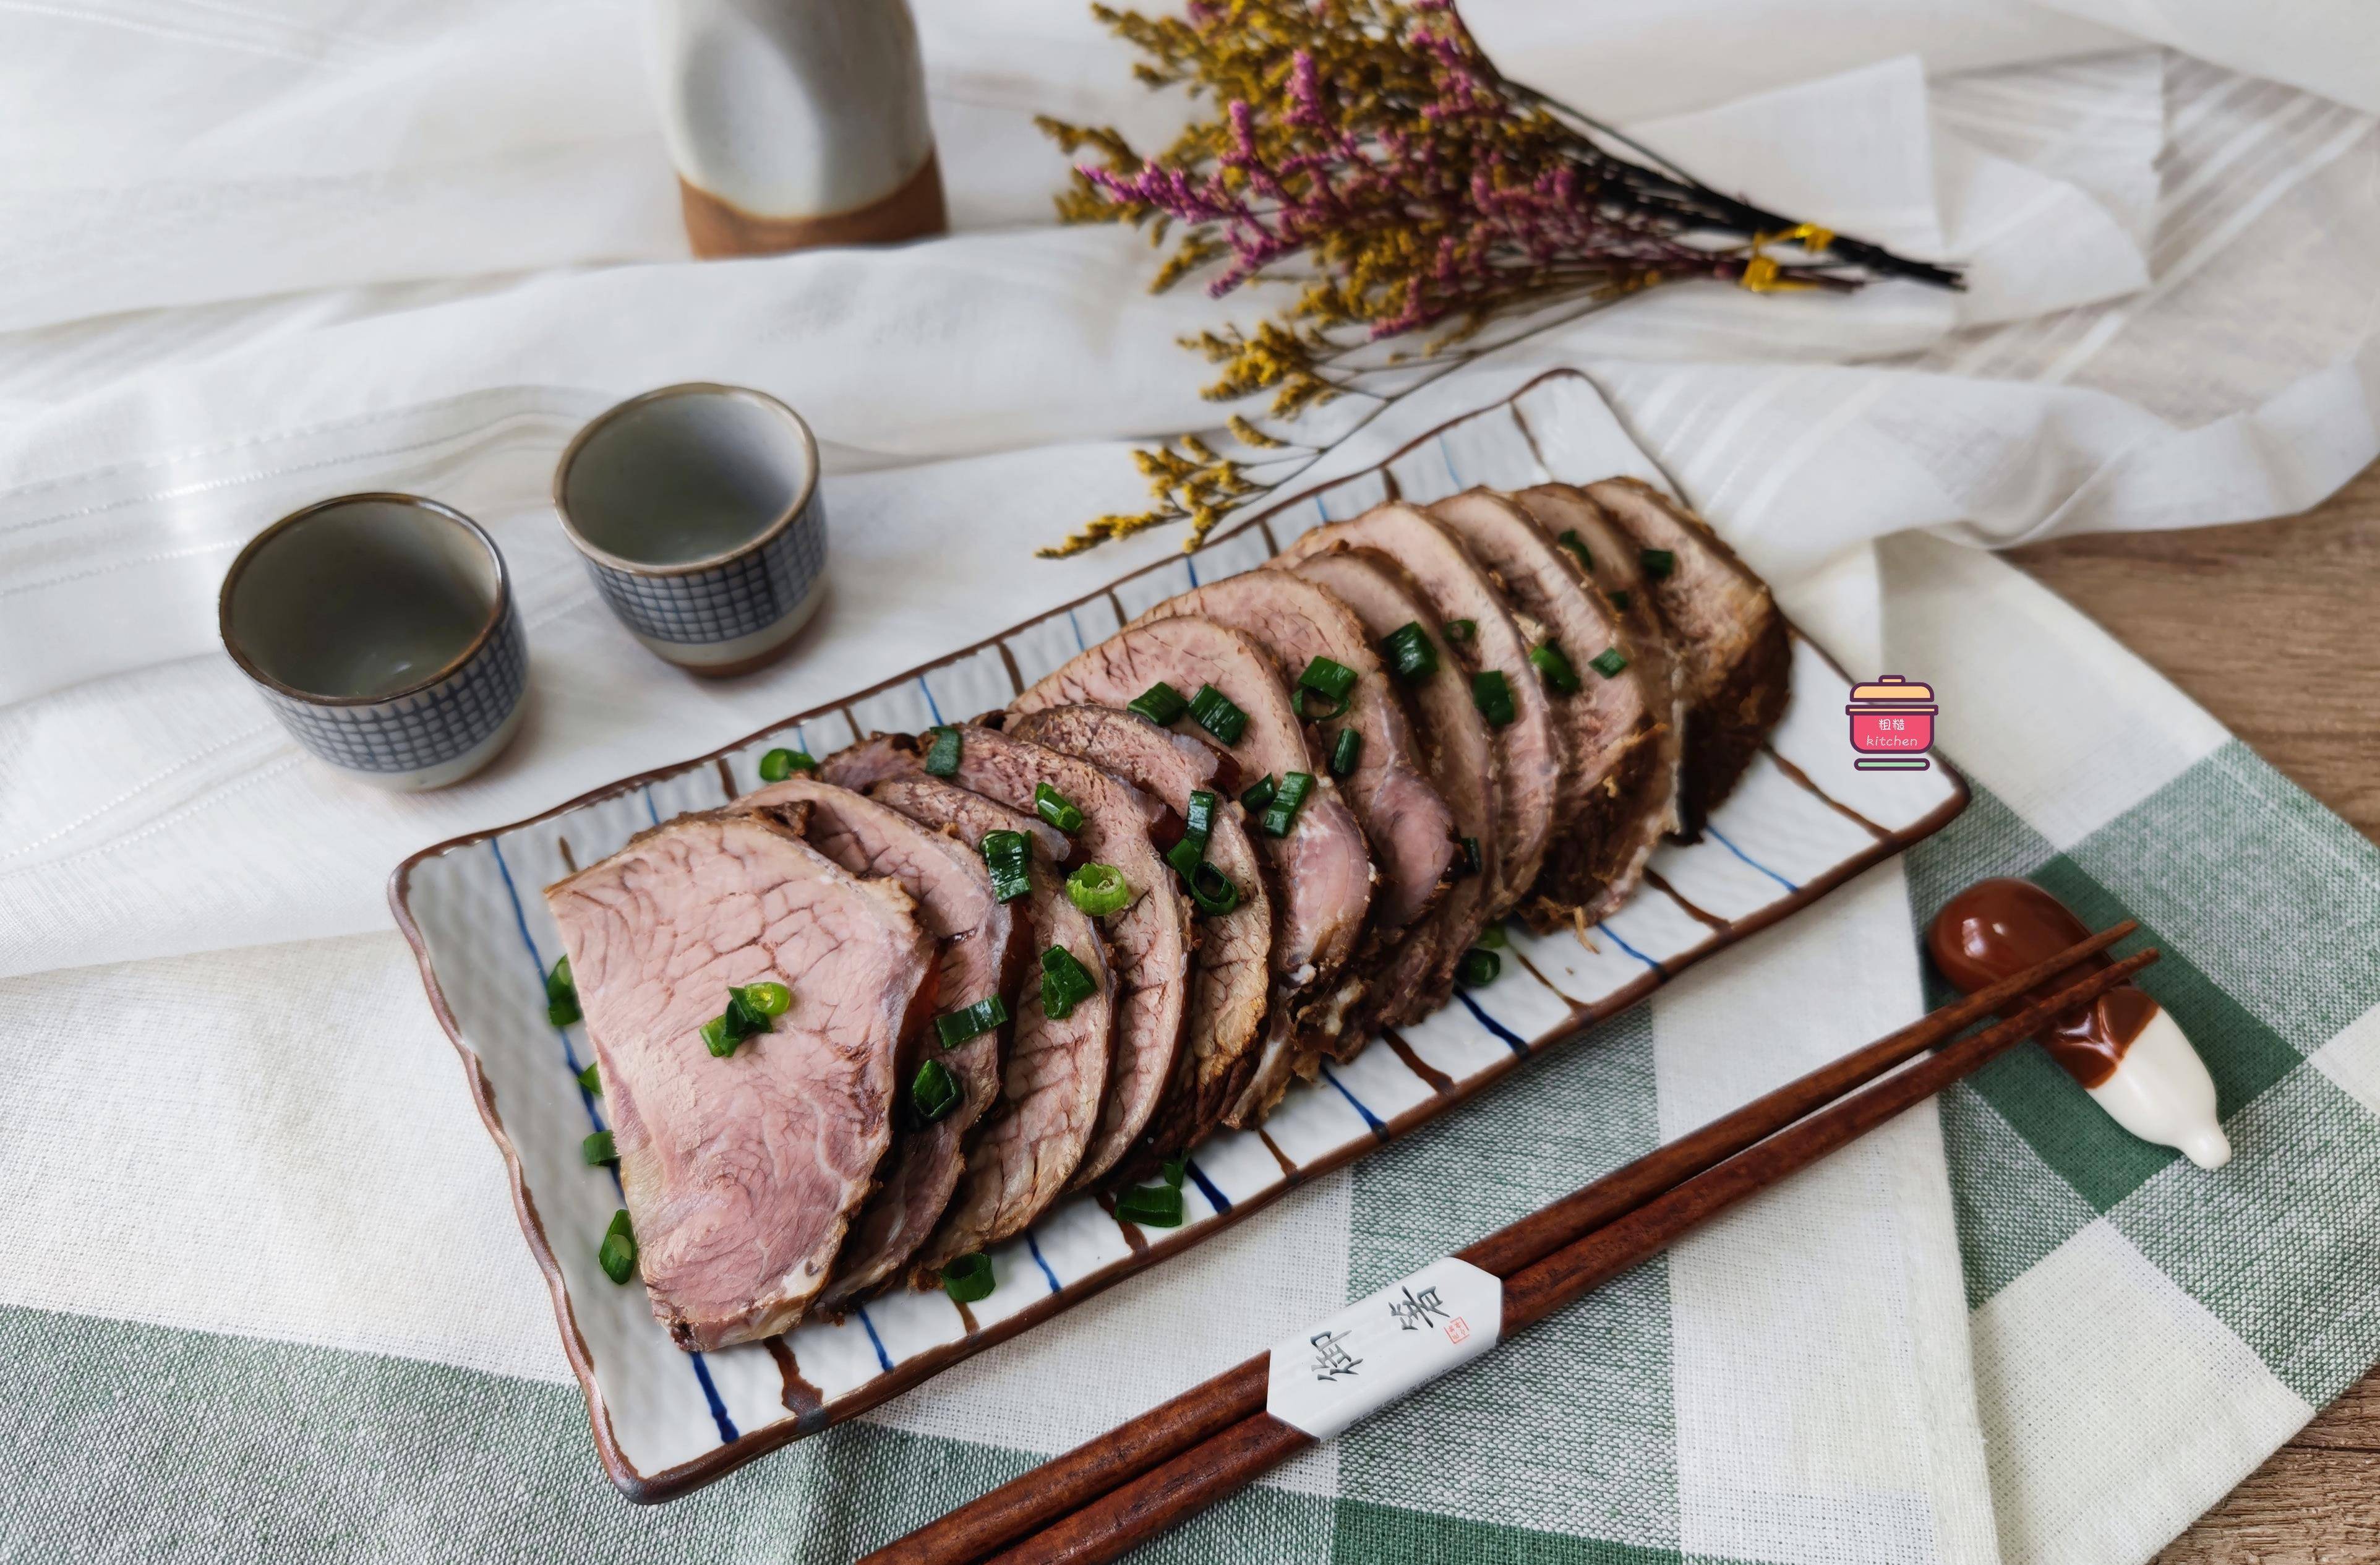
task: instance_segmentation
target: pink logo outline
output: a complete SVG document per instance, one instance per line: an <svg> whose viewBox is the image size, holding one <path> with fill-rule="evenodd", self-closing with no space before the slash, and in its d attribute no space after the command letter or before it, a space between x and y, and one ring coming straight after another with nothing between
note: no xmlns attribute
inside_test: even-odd
<svg viewBox="0 0 2380 1565"><path fill-rule="evenodd" d="M1931 767L1925 754L1932 746L1934 719L1938 711L1931 686L1898 674L1886 674L1872 682L1853 686L1846 708L1850 742L1857 756L1854 768L1864 770L1923 770Z"/></svg>

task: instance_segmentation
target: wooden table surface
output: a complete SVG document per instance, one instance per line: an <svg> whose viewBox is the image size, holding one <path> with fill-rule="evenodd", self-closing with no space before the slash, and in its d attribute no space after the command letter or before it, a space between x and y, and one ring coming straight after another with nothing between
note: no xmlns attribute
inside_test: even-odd
<svg viewBox="0 0 2380 1565"><path fill-rule="evenodd" d="M2366 834L2380 841L2380 463L2340 493L2302 518L2173 533L2080 538L2028 548L2008 556L2082 610L2166 675L2277 769ZM2370 1565L2380 1560L2380 1370L2324 1412L2216 1508L2158 1556L2158 1565Z"/></svg>

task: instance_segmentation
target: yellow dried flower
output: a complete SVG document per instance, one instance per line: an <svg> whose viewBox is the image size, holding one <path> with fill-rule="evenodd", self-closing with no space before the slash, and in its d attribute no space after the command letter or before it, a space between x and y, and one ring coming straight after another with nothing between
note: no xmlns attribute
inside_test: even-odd
<svg viewBox="0 0 2380 1565"><path fill-rule="evenodd" d="M1260 431L1241 415L1233 414L1227 420L1227 427L1232 435L1247 445L1267 449L1283 448L1288 443Z"/></svg>
<svg viewBox="0 0 2380 1565"><path fill-rule="evenodd" d="M1167 251L1151 283L1158 292L1201 274L1214 295L1263 280L1294 283L1294 295L1252 328L1203 332L1187 342L1218 370L1203 394L1225 403L1269 393L1269 415L1286 421L1354 388L1370 370L1439 357L1451 367L1483 350L1478 334L1500 316L1543 324L1669 281L1712 277L1766 293L1791 287L1848 288L1879 272L1956 286L1956 275L1713 191L1667 166L1630 161L1594 121L1501 76L1469 35L1450 0L1196 0L1184 16L1150 16L1094 3L1093 15L1142 55L1134 75L1149 86L1178 87L1210 107L1152 157L1138 153L1113 127L1037 121L1067 152L1089 154L1055 201L1062 221L1128 223ZM1232 507L1265 491L1191 436L1141 463L1160 505L1137 516L1099 518L1062 546L1066 553L1168 520L1188 521L1194 545ZM1421 329L1431 333L1415 347L1355 357L1376 342ZM1806 259L1780 264L1762 246L1797 242Z"/></svg>

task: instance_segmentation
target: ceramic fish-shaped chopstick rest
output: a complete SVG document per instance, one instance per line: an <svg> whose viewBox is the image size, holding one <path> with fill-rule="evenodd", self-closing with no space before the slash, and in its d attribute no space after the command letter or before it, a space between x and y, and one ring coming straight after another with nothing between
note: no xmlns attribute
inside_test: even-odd
<svg viewBox="0 0 2380 1565"><path fill-rule="evenodd" d="M2136 987L2126 983L2041 1034L2038 1041L2119 1124L2144 1141L2178 1148L2202 1168L2219 1168L2229 1159L2232 1150L2217 1118L2216 1089L2204 1064L2183 1032L2155 1000ZM1968 994L2060 952L2089 936L2088 927L2051 893L2022 879L2003 878L1982 880L1953 898L1937 915L1927 931L1928 952L1942 976ZM2038 991L2043 995L2082 975L2075 971L2052 979ZM2110 960L2101 953L2083 965L2103 968Z"/></svg>

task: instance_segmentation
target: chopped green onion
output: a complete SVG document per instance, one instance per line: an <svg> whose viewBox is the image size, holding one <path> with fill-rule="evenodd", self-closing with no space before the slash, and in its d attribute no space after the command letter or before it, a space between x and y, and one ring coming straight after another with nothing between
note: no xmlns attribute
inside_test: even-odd
<svg viewBox="0 0 2380 1565"><path fill-rule="evenodd" d="M753 1003L743 989L731 987L723 1019L730 1034L740 1039L760 1032L773 1030L770 1015Z"/></svg>
<svg viewBox="0 0 2380 1565"><path fill-rule="evenodd" d="M727 1005L722 1014L705 1023L699 1033L710 1053L722 1059L733 1055L742 1041L753 1035L772 1030L771 1016L783 1012L764 1009L762 1005L774 1002L776 996L766 992L773 989L783 994L785 1006L790 1007L792 994L780 984L761 984L744 988L729 987ZM756 1003L750 992L755 989L762 990L761 1003Z"/></svg>
<svg viewBox="0 0 2380 1565"><path fill-rule="evenodd" d="M1583 567L1592 570L1592 560L1590 552L1577 530L1572 528L1563 530L1559 537L1558 541L1575 555Z"/></svg>
<svg viewBox="0 0 2380 1565"><path fill-rule="evenodd" d="M1615 677L1629 666L1628 660L1617 647L1608 649L1589 661L1589 666L1607 679Z"/></svg>
<svg viewBox="0 0 2380 1565"><path fill-rule="evenodd" d="M1241 902L1241 892L1235 884L1211 863L1201 861L1188 879L1191 899L1202 913L1209 916L1220 916L1232 911Z"/></svg>
<svg viewBox="0 0 2380 1565"><path fill-rule="evenodd" d="M1188 703L1174 687L1165 682L1160 681L1154 684L1139 697L1127 705L1128 710L1161 726L1169 725L1179 719L1188 708Z"/></svg>
<svg viewBox="0 0 2380 1565"><path fill-rule="evenodd" d="M1195 790L1187 798L1184 835L1164 855L1168 863L1181 875L1196 902L1200 871L1206 867L1205 855L1219 800L1215 793ZM1231 904L1237 904L1236 888L1231 888ZM1229 881L1221 882L1228 889Z"/></svg>
<svg viewBox="0 0 2380 1565"><path fill-rule="evenodd" d="M957 727L945 725L930 730L934 736L924 763L925 771L935 777L949 778L955 775L959 769L962 754L962 737Z"/></svg>
<svg viewBox="0 0 2380 1565"><path fill-rule="evenodd" d="M1187 1168L1187 1156L1165 1159L1161 1165L1161 1176L1167 1185L1177 1190L1181 1188L1185 1180Z"/></svg>
<svg viewBox="0 0 2380 1565"><path fill-rule="evenodd" d="M1357 676L1355 671L1330 658L1318 656L1311 660L1300 676L1293 695L1301 716L1312 721L1325 721L1341 715L1347 709ZM1318 696L1329 704L1325 710L1309 710L1305 703L1308 695Z"/></svg>
<svg viewBox="0 0 2380 1565"><path fill-rule="evenodd" d="M1284 777L1261 819L1260 827L1268 834L1276 838L1287 836L1302 806L1312 792L1316 781L1312 775L1305 772L1291 772Z"/></svg>
<svg viewBox="0 0 2380 1565"><path fill-rule="evenodd" d="M1608 593L1609 599L1615 610L1623 613L1630 611L1633 601L1632 594L1623 588Z"/></svg>
<svg viewBox="0 0 2380 1565"><path fill-rule="evenodd" d="M1457 980L1465 988L1480 988L1493 982L1500 973L1500 958L1493 950L1475 949L1465 952L1457 966Z"/></svg>
<svg viewBox="0 0 2380 1565"><path fill-rule="evenodd" d="M558 1027L568 1025L581 1019L581 1011L568 958L565 954L558 960L544 980L550 1023Z"/></svg>
<svg viewBox="0 0 2380 1565"><path fill-rule="evenodd" d="M1239 740L1247 721L1247 714L1210 684L1202 685L1191 701L1188 710L1191 718L1225 746L1235 744Z"/></svg>
<svg viewBox="0 0 2380 1565"><path fill-rule="evenodd" d="M1085 967L1066 948L1054 946L1043 952L1040 960L1042 973L1040 992L1044 1017L1062 1020L1069 1016L1077 1003L1097 994L1098 985Z"/></svg>
<svg viewBox="0 0 2380 1565"><path fill-rule="evenodd" d="M996 899L1003 904L1026 894L1030 889L1029 866L1031 855L1031 840L1023 832L994 830L983 837L978 848L988 867Z"/></svg>
<svg viewBox="0 0 2380 1565"><path fill-rule="evenodd" d="M1220 802L1218 795L1211 792L1201 790L1189 794L1184 817L1185 836L1194 836L1203 843L1211 833L1213 819Z"/></svg>
<svg viewBox="0 0 2380 1565"><path fill-rule="evenodd" d="M1354 771L1359 761L1363 745L1363 736L1354 728L1342 728L1337 735L1329 761L1329 770L1333 778L1345 778Z"/></svg>
<svg viewBox="0 0 2380 1565"><path fill-rule="evenodd" d="M917 1122L927 1125L939 1121L957 1106L963 1096L962 1090L953 1074L939 1060L928 1059L919 1067L913 1079L910 1091L910 1105Z"/></svg>
<svg viewBox="0 0 2380 1565"><path fill-rule="evenodd" d="M1509 933L1501 922L1488 923L1481 931L1475 942L1480 948L1501 951L1509 946Z"/></svg>
<svg viewBox="0 0 2380 1565"><path fill-rule="evenodd" d="M1131 904L1135 893L1122 871L1112 865L1094 863L1083 866L1068 877L1066 887L1070 899L1079 910L1092 916L1103 916L1121 911Z"/></svg>
<svg viewBox="0 0 2380 1565"><path fill-rule="evenodd" d="M1504 673L1490 670L1473 674L1472 692L1475 706L1491 726L1501 727L1513 722L1516 715L1514 698L1508 680Z"/></svg>
<svg viewBox="0 0 2380 1565"><path fill-rule="evenodd" d="M993 1269L988 1256L979 1251L958 1256L941 1270L940 1278L946 1294L955 1303L964 1304L980 1301L994 1292L996 1283Z"/></svg>
<svg viewBox="0 0 2380 1565"><path fill-rule="evenodd" d="M601 1166L617 1159L613 1132L602 1129L589 1134L582 1140L582 1159L589 1166Z"/></svg>
<svg viewBox="0 0 2380 1565"><path fill-rule="evenodd" d="M1006 1024L1011 1018L1005 1003L999 995L992 995L957 1011L942 1014L936 1019L937 1033L941 1048L950 1049Z"/></svg>
<svg viewBox="0 0 2380 1565"><path fill-rule="evenodd" d="M616 1284L625 1284L635 1273L638 1251L627 1211L623 1207L615 1215L599 1249L599 1264L608 1278Z"/></svg>
<svg viewBox="0 0 2380 1565"><path fill-rule="evenodd" d="M1185 834L1163 855L1167 863L1187 880L1195 875L1200 865L1204 863L1205 839Z"/></svg>
<svg viewBox="0 0 2380 1565"><path fill-rule="evenodd" d="M1484 866L1484 860L1478 837L1466 836L1460 839L1461 855L1457 862L1458 878L1465 878L1481 873Z"/></svg>
<svg viewBox="0 0 2380 1565"><path fill-rule="evenodd" d="M1070 835L1078 831L1084 823L1083 812L1077 806L1045 782L1036 783L1034 800L1036 812L1046 823Z"/></svg>
<svg viewBox="0 0 2380 1565"><path fill-rule="evenodd" d="M1251 815L1260 815L1273 798L1278 789L1277 781L1269 774L1243 792L1239 798L1245 809Z"/></svg>
<svg viewBox="0 0 2380 1565"><path fill-rule="evenodd" d="M1532 649L1528 660L1540 672L1545 683L1562 695L1574 694L1582 687L1580 678L1575 669L1555 642L1548 641Z"/></svg>
<svg viewBox="0 0 2380 1565"><path fill-rule="evenodd" d="M602 1093L598 1064L591 1062L577 1074L577 1080L582 1090L591 1095L599 1096Z"/></svg>
<svg viewBox="0 0 2380 1565"><path fill-rule="evenodd" d="M763 1016L771 1017L784 1014L790 1008L793 998L791 990L784 985L773 982L759 982L743 987L740 992L747 1007Z"/></svg>
<svg viewBox="0 0 2380 1565"><path fill-rule="evenodd" d="M1417 681L1438 672L1439 661L1435 644L1419 622L1410 622L1389 634L1380 644L1380 649L1386 661L1398 677L1408 682Z"/></svg>
<svg viewBox="0 0 2380 1565"><path fill-rule="evenodd" d="M1169 1228L1181 1226L1184 1217L1184 1198L1180 1189L1162 1183L1133 1187L1117 1195L1114 1212L1117 1220L1147 1227Z"/></svg>
<svg viewBox="0 0 2380 1565"><path fill-rule="evenodd" d="M1656 582L1670 576L1675 567L1675 553L1670 551L1646 548L1639 551L1640 564L1645 576Z"/></svg>
<svg viewBox="0 0 2380 1565"><path fill-rule="evenodd" d="M763 782L772 782L784 781L795 771L817 772L819 763L807 752L780 747L766 752L759 763L759 774Z"/></svg>
<svg viewBox="0 0 2380 1565"><path fill-rule="evenodd" d="M1471 619L1458 619L1444 623L1442 628L1447 639L1452 642L1463 643L1474 640L1476 631L1476 622Z"/></svg>

